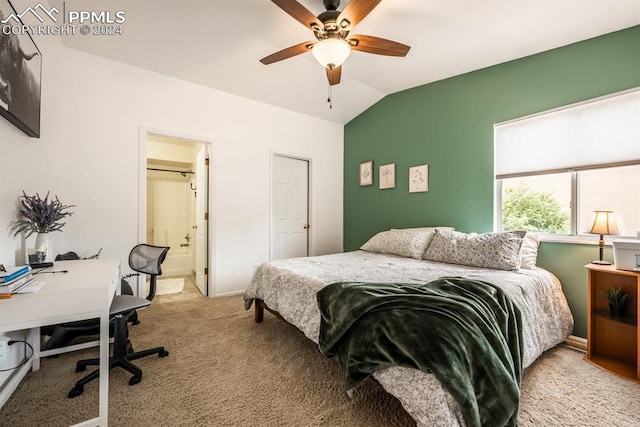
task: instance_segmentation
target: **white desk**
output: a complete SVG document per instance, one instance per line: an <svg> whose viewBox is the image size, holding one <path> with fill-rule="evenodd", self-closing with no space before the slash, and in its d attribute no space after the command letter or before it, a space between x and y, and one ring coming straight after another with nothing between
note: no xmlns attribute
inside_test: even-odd
<svg viewBox="0 0 640 427"><path fill-rule="evenodd" d="M0 300L0 333L22 330L30 330L31 342L34 348L34 354L11 379L6 387L14 390L30 368L39 369L40 358L52 353L48 352L40 353L40 327L55 324L94 318L100 318L99 416L77 425L82 426L107 426L108 412L109 308L117 287L120 281L120 259L97 259L93 260L63 261L54 262L54 266L44 271L68 270L68 273L42 274L35 276L47 283L36 293L15 295L11 298ZM60 390L61 394L65 396L69 390ZM74 372L74 367L70 366L70 372Z"/></svg>

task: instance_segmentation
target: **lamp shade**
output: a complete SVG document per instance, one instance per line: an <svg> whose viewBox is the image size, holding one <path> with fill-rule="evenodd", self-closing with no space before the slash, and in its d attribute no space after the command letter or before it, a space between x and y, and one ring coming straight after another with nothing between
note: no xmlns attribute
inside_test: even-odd
<svg viewBox="0 0 640 427"><path fill-rule="evenodd" d="M341 66L351 53L351 47L347 42L339 38L334 37L330 37L316 42L312 49L312 54L320 64L324 67L334 68L335 67Z"/></svg>
<svg viewBox="0 0 640 427"><path fill-rule="evenodd" d="M591 234L608 235L613 235L620 234L612 211L599 211L594 211L587 230L587 233Z"/></svg>

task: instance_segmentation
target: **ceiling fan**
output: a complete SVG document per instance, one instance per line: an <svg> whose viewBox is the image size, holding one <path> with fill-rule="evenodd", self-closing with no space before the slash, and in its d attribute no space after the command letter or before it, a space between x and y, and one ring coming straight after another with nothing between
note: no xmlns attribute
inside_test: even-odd
<svg viewBox="0 0 640 427"><path fill-rule="evenodd" d="M342 12L337 10L340 0L322 0L326 10L316 17L312 13L296 0L271 0L279 7L306 27L312 30L317 40L300 43L277 52L261 59L260 62L266 65L286 59L310 51L321 65L325 67L328 80L330 85L340 84L342 65L352 50L381 55L404 57L411 47L394 41L367 35L349 35L350 31L361 21L379 4L381 0L350 0Z"/></svg>

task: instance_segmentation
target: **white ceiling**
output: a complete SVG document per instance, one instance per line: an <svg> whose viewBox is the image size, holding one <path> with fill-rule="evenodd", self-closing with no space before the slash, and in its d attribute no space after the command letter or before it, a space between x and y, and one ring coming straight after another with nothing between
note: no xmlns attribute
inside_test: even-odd
<svg viewBox="0 0 640 427"><path fill-rule="evenodd" d="M368 34L393 40L412 46L407 56L400 58L353 52L343 67L342 83L333 87L333 109L327 104L328 86L324 71L309 52L265 67L259 60L265 56L298 43L315 40L312 33L269 0L96 0L91 2L91 10L126 11L123 36L65 36L62 42L69 47L301 113L344 124L388 94L551 49L640 24L640 0L383 0L355 29L351 34ZM324 10L322 0L298 0L316 16ZM66 0L66 10L87 10L87 1ZM62 0L51 0L51 5L62 9ZM349 2L342 0L339 11Z"/></svg>

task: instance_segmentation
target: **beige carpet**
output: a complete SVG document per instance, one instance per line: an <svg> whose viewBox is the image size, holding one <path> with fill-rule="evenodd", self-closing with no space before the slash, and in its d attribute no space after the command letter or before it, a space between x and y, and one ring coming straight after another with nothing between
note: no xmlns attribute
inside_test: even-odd
<svg viewBox="0 0 640 427"><path fill-rule="evenodd" d="M395 398L386 393L373 379L356 389L353 400L347 400L341 391L340 371L335 361L320 354L315 345L294 328L266 313L263 325L253 323L253 313L242 310L241 296L215 299L198 298L175 303L155 304L140 313L141 323L130 330L136 350L163 344L171 352L167 358L150 357L137 361L144 372L142 383L128 387L128 376L118 369L110 377L109 426L246 426L256 424L266 426L408 426L414 424ZM557 347L546 354L525 373L519 426L640 426L640 384L620 378L583 361L583 354ZM14 395L0 411L0 426L67 426L97 414L97 382L88 385L83 395L71 400L65 395L81 375L74 372L74 361L95 353L92 349L54 359L44 359L41 370L28 375Z"/></svg>

